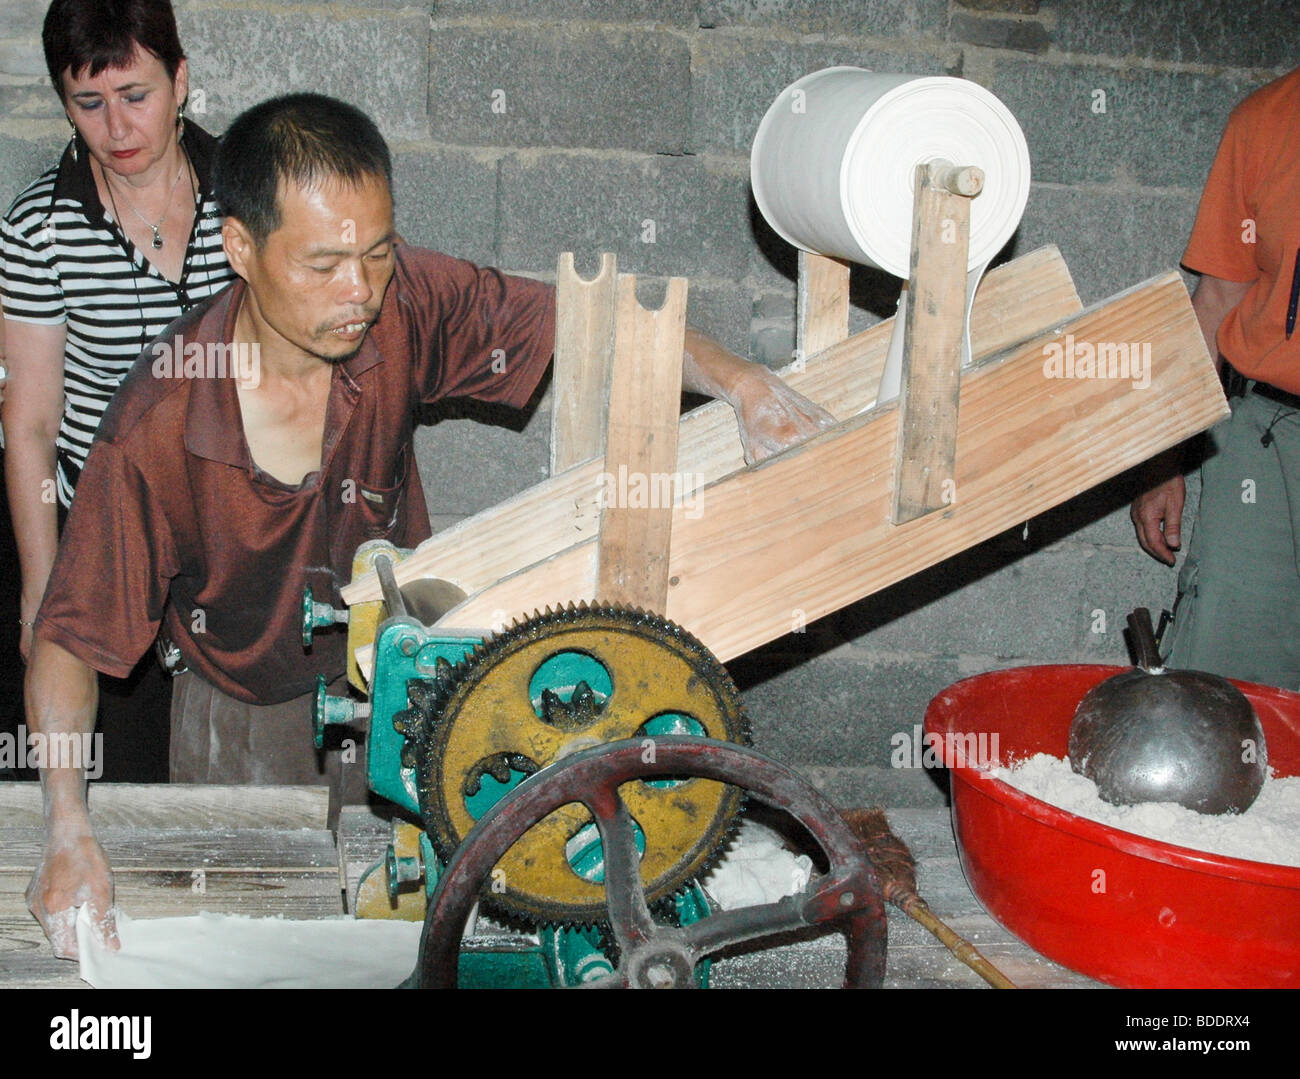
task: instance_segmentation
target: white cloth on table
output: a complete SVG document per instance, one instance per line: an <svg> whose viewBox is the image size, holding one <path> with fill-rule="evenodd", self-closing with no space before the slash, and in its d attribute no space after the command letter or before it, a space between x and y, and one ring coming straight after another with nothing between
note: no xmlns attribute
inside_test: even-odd
<svg viewBox="0 0 1300 1079"><path fill-rule="evenodd" d="M78 911L77 931L81 978L97 989L146 988L393 988L408 977L416 965L423 922L339 918L319 920L294 920L202 912L196 916L135 920L118 911L116 924L122 949L112 953L96 941L90 922L88 905Z"/></svg>

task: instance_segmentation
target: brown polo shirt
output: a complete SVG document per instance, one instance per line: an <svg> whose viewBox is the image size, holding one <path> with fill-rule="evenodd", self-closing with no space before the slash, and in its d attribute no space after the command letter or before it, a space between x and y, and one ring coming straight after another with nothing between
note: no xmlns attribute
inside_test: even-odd
<svg viewBox="0 0 1300 1079"><path fill-rule="evenodd" d="M255 466L243 434L236 378L220 369L222 350L208 345L229 343L245 286L242 281L174 323L137 362L109 406L79 483L34 632L109 675L125 676L151 644L162 623L192 670L232 697L254 703L275 704L313 689L317 673L334 676L345 667L345 633L320 633L306 652L300 643L303 586L338 605L356 547L378 537L411 547L431 534L411 441L417 404L456 396L521 408L529 401L553 354L554 299L551 287L418 248L398 246L396 269L377 320L354 357L335 367L325 420L321 469L291 488Z"/></svg>

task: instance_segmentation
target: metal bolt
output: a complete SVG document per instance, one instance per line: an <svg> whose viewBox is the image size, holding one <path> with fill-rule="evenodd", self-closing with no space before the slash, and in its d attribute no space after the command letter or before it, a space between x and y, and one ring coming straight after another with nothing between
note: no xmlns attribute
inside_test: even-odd
<svg viewBox="0 0 1300 1079"><path fill-rule="evenodd" d="M850 892L844 892L839 898L839 902L842 907L849 907L854 903L855 899L854 893Z"/></svg>

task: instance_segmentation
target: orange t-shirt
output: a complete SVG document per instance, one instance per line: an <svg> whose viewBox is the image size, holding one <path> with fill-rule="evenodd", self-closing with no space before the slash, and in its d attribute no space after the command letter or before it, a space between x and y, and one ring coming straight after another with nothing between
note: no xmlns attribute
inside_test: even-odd
<svg viewBox="0 0 1300 1079"><path fill-rule="evenodd" d="M1241 302L1226 316L1216 335L1220 352L1242 374L1300 394L1300 323L1289 341L1284 328L1300 240L1300 72L1299 68L1248 96L1231 113L1209 175L1183 261L1186 268L1236 283L1253 283Z"/></svg>

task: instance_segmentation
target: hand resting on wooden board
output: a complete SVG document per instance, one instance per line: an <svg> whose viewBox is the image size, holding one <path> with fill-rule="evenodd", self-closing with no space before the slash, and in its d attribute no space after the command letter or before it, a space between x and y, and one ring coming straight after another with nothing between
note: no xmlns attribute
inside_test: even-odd
<svg viewBox="0 0 1300 1079"><path fill-rule="evenodd" d="M687 327L682 382L685 390L727 401L736 413L746 463L752 465L803 441L834 425L837 421L831 414L791 388L764 366L744 360L697 330Z"/></svg>
<svg viewBox="0 0 1300 1079"><path fill-rule="evenodd" d="M106 856L88 826L84 829L55 829L46 843L42 858L27 889L26 896L28 908L41 924L57 958L74 959L78 957L76 923L78 906L87 904L91 926L107 950L116 950L119 945L113 906L113 879Z"/></svg>
<svg viewBox="0 0 1300 1079"><path fill-rule="evenodd" d="M737 414L746 463L754 464L806 440L834 425L836 421L832 415L792 389L777 376L765 368L757 367L754 374L744 383L731 402Z"/></svg>

